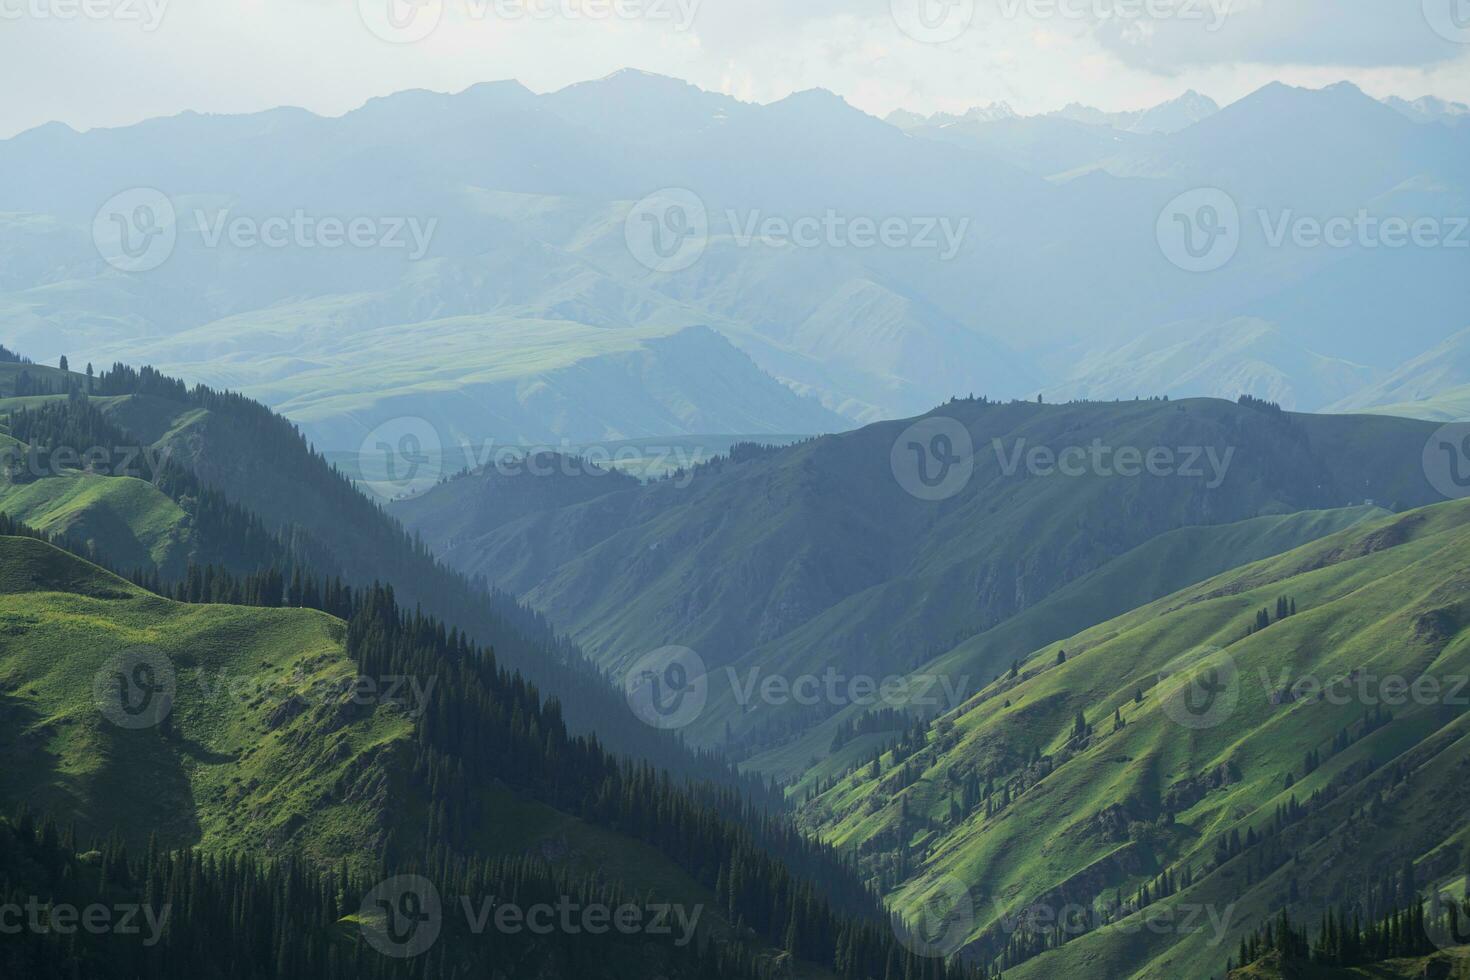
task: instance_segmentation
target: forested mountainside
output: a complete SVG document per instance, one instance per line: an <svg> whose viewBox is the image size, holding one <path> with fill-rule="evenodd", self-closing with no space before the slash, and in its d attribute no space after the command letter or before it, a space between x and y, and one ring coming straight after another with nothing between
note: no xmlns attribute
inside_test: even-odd
<svg viewBox="0 0 1470 980"><path fill-rule="evenodd" d="M1366 522L1284 554L1225 573L1037 650L958 709L875 746L863 760L817 786L800 810L804 824L821 838L859 855L860 866L898 909L912 910L968 887L954 948L1017 979L1073 974L1138 977L1219 976L1248 949L1264 957L1275 948L1264 927L1285 912L1312 945L1322 939L1324 915L1365 928L1434 897L1438 913L1461 902L1470 865L1470 778L1470 505L1461 500ZM1449 948L1464 943L1445 925L1427 939ZM1423 955L1408 942L1386 952Z"/></svg>
<svg viewBox="0 0 1470 980"><path fill-rule="evenodd" d="M719 760L699 757L630 714L623 696L538 614L522 606L513 596L449 569L314 451L290 423L250 400L120 365L91 377L20 363L0 364L0 438L8 449L6 474L0 480L0 509L47 532L67 535L120 573L148 568L175 582L193 565L216 563L242 573L273 565L290 578L293 567L319 579L340 578L347 586L393 585L401 602L442 619L495 651L498 659L544 690L555 691L575 732L596 734L606 745L690 777L717 774L760 799L766 797L758 782L736 778Z"/></svg>
<svg viewBox="0 0 1470 980"><path fill-rule="evenodd" d="M919 420L887 422L778 449L747 445L682 477L639 486L613 476L590 477L584 467L547 467L548 475L488 470L444 482L418 499L390 507L452 565L471 575L484 575L563 626L602 667L624 671L646 653L672 643L695 651L713 674L819 676L829 669L878 677L911 672L1033 607L1127 552L1169 532L1300 512L1376 506L1397 510L1443 500L1424 476L1422 454L1433 424L1373 416L1307 416L1249 399L1237 404L1211 400L1046 404L957 399ZM824 718L810 707L741 711L728 683L711 684L710 706L684 730L699 744L729 743L744 755L764 750ZM915 431L964 444L963 460L942 499L927 499L906 447ZM1169 467L1125 475L1114 468L1115 453L1157 450L1165 452ZM1055 465L1073 450L1091 458L1095 446L1100 456L1070 476ZM986 682L1019 652L975 665L973 681ZM1265 555L1241 544L1240 561ZM1283 547L1308 540L1286 534ZM557 505L521 506L531 498Z"/></svg>
<svg viewBox="0 0 1470 980"><path fill-rule="evenodd" d="M8 525L0 539L0 708L5 714L0 792L22 805L13 828L0 826L0 882L6 894L44 887L46 904L79 895L145 895L179 904L181 917L158 952L134 947L106 973L168 957L167 975L185 975L185 965L227 971L263 957L285 976L346 972L368 954L368 975L396 976L493 965L509 954L560 967L601 959L593 975L617 977L649 947L674 976L764 976L784 956L824 967L836 976L861 977L893 962L934 980L965 975L904 950L877 903L838 856L715 785L681 787L645 764L613 758L593 739L568 734L558 702L545 700L457 630L397 606L388 587L354 590L313 582L306 591L332 610L175 602L124 581L52 545L24 526ZM504 887L517 902L555 894L709 909L708 930L677 944L650 937L580 945L569 938L481 943L444 911L445 938L410 973L363 951L351 929L373 936L373 885L405 876L423 893L493 897ZM105 956L104 942L56 950L42 932L6 957L42 959L58 973ZM208 578L237 602L265 594L220 568ZM235 920L230 940L220 947L202 943L205 930L227 912Z"/></svg>

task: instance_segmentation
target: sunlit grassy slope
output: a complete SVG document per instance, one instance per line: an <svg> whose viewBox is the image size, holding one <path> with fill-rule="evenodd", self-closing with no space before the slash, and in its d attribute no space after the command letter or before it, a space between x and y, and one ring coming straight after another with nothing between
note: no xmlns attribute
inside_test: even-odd
<svg viewBox="0 0 1470 980"><path fill-rule="evenodd" d="M0 734L0 796L75 820L84 832L106 832L117 826L144 840L151 829L165 839L220 848L295 848L323 860L370 853L391 828L385 794L384 765L406 738L411 726L404 714L387 708L365 711L317 696L310 710L289 719L279 708L293 696L346 681L356 674L343 649L344 623L311 610L182 605L158 598L48 545L28 538L0 539L0 700L7 722ZM131 651L154 651L173 665L177 689L169 729L129 730L109 722L94 702L94 681L117 655Z"/></svg>
<svg viewBox="0 0 1470 980"><path fill-rule="evenodd" d="M425 799L407 778L413 751L412 699L402 706L350 695L357 672L345 649L346 623L313 610L182 604L159 598L79 558L31 538L0 537L0 798L9 810L23 801L33 812L54 814L63 827L74 823L81 841L116 830L140 849L154 832L165 845L277 856L298 854L328 870L344 859L369 871L394 828L427 818ZM488 817L475 834L478 853L535 856L573 874L606 876L633 890L709 910L705 922L719 935L730 931L714 895L652 847L552 809L501 785L475 787ZM174 669L174 701L168 724L135 730L117 725L98 708L96 685L131 651L162 657ZM795 977L828 976L798 963Z"/></svg>
<svg viewBox="0 0 1470 980"><path fill-rule="evenodd" d="M1228 980L1429 980L1470 980L1470 954L1463 954L1459 951L1443 951L1427 957L1392 960L1357 968L1336 968L1291 964L1283 965L1277 958L1269 957L1248 967L1231 971Z"/></svg>
<svg viewBox="0 0 1470 980"><path fill-rule="evenodd" d="M29 538L0 538L0 799L76 823L82 839L117 828L140 847L154 831L169 844L269 854L300 853L328 868L343 857L369 868L394 824L426 818L421 800L401 779L409 759L412 718L397 706L357 704L343 692L357 674L343 647L345 623L312 610L182 605L153 596L79 559ZM490 817L478 835L483 853L533 854L581 874L600 873L656 894L714 907L713 897L653 849L493 786L482 788ZM94 703L94 681L119 652L140 650L161 653L176 669L176 696L170 726L129 731L110 722ZM300 714L281 710L295 697L305 702Z"/></svg>
<svg viewBox="0 0 1470 980"><path fill-rule="evenodd" d="M1460 501L1364 523L1276 557L1227 572L1034 652L1017 678L1001 678L940 724L912 763L917 781L907 787L890 757L878 781L862 766L802 810L806 825L831 841L858 849L869 872L893 876L905 846L910 857L889 896L894 907L910 915L949 878L963 882L974 895L976 915L968 936L972 950L996 939L1004 917L1030 904L1093 903L1134 893L1165 870L1193 873L1194 884L1149 912L1183 902L1229 912L1227 929L1183 934L1128 928L1128 920L1079 937L1006 973L1007 978L1078 976L1159 978L1220 976L1241 935L1286 905L1298 921L1316 922L1325 904L1349 899L1356 883L1413 861L1420 885L1459 879L1470 830L1470 714L1451 689L1470 667L1470 503ZM1213 728L1192 728L1178 722L1190 671L1234 664L1239 703ZM1265 833L1278 806L1319 794L1308 815L1273 842L1295 858L1283 866L1263 866L1266 844L1216 867L1215 846L1234 831ZM1362 725L1372 697L1390 697L1387 688L1365 697L1345 685L1356 670L1361 678L1434 678L1444 683L1439 697L1388 707L1393 719L1380 727ZM1009 784L1016 798L989 818L984 803L952 819L951 804L970 771L994 776L997 790ZM1272 693L1309 675L1333 685L1334 698L1275 702ZM1252 633L1256 615L1285 595L1297 601L1298 614ZM1086 739L1073 736L1079 710L1092 728ZM1308 774L1304 757L1312 749L1322 754L1321 766ZM1353 744L1334 753L1333 738L1346 730Z"/></svg>
<svg viewBox="0 0 1470 980"><path fill-rule="evenodd" d="M1049 642L1056 641L1219 573L1289 550L1387 512L1372 506L1355 507L1257 518L1229 525L1188 527L1159 536L1064 587L1035 606L967 640L910 673L917 691L921 677L950 677L956 690L969 693L1006 671L1012 662ZM757 756L745 763L750 769L785 778L805 773L793 791L801 794L815 779L826 778L850 765L851 749L825 759L836 727L868 710L860 705L845 710L790 743Z"/></svg>

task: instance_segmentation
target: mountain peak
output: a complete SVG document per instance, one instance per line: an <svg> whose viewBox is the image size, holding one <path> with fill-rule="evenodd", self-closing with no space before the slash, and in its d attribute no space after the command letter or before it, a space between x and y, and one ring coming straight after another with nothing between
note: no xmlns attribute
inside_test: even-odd
<svg viewBox="0 0 1470 980"><path fill-rule="evenodd" d="M973 107L964 114L966 119L986 122L1007 119L1019 118L1019 116L1009 103L1004 101L997 101L983 107L979 106Z"/></svg>
<svg viewBox="0 0 1470 980"><path fill-rule="evenodd" d="M1470 119L1470 107L1462 103L1449 101L1433 96L1424 96L1412 101L1397 97L1391 96L1382 100L1386 105L1415 122L1427 123L1440 122L1455 125Z"/></svg>
<svg viewBox="0 0 1470 980"><path fill-rule="evenodd" d="M605 92L664 92L683 93L704 91L687 81L669 76L629 67L625 67L592 81L576 83L559 91L564 92L575 90Z"/></svg>
<svg viewBox="0 0 1470 980"><path fill-rule="evenodd" d="M928 118L919 113L904 109L897 109L885 116L884 121L902 130L908 131L923 126Z"/></svg>
<svg viewBox="0 0 1470 980"><path fill-rule="evenodd" d="M807 105L851 108L844 98L825 88L816 87L795 92L783 99L779 100L771 105Z"/></svg>
<svg viewBox="0 0 1470 980"><path fill-rule="evenodd" d="M643 80L674 81L682 85L688 83L673 77L631 67L624 67L609 73L596 81L601 82L607 82L621 80Z"/></svg>
<svg viewBox="0 0 1470 980"><path fill-rule="evenodd" d="M514 79L504 79L478 82L462 90L459 95L509 94L514 95L534 95L531 90L519 81Z"/></svg>

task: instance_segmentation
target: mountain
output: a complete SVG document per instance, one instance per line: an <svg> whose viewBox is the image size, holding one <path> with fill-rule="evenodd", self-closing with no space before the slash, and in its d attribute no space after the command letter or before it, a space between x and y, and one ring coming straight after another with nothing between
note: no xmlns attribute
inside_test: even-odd
<svg viewBox="0 0 1470 980"><path fill-rule="evenodd" d="M1021 118L1008 103L1003 101L992 103L986 106L976 106L959 115L941 112L928 117L928 125L942 127L962 122L982 123ZM900 122L904 117L900 116Z"/></svg>
<svg viewBox="0 0 1470 980"><path fill-rule="evenodd" d="M1395 412L1413 417L1436 417L1434 405L1439 400L1463 397L1463 389L1470 384L1470 327L1449 338L1433 349L1404 363L1383 379L1332 404L1327 411L1384 411L1391 407Z"/></svg>
<svg viewBox="0 0 1470 980"><path fill-rule="evenodd" d="M444 483L415 501L390 508L448 562L468 575L484 575L562 625L600 666L619 675L645 654L671 644L695 650L713 676L708 705L684 732L696 744L724 744L747 756L825 720L822 712L756 705L740 710L729 676L821 676L827 668L876 677L908 673L964 640L1033 607L1061 588L1158 535L1188 526L1228 524L1265 515L1358 505L1369 499L1400 508L1438 500L1421 473L1422 450L1434 426L1396 419L1288 415L1271 407L1193 400L1071 404L955 402L918 421L884 423L779 449L745 446L681 479L639 486L561 466L544 476L488 471ZM1102 462L1073 477L1026 466L1023 456L1095 444L1106 450L1159 448L1194 455L1186 476L1123 479ZM906 441L930 429L972 449L948 500L927 501L905 491ZM516 503L533 497L559 503L553 509Z"/></svg>
<svg viewBox="0 0 1470 980"><path fill-rule="evenodd" d="M1271 85L1217 112L1191 95L1143 114L1124 129L1057 116L1014 118L1000 106L939 120L883 122L820 90L760 106L645 73L628 72L541 95L510 81L477 85L453 95L414 90L376 99L336 119L291 109L241 116L184 115L86 134L51 125L0 142L0 311L12 341L43 362L142 363L249 395L289 415L321 449L354 453L368 434L399 417L431 420L442 442L551 444L722 434L811 434L916 414L952 396L1022 397L1074 377L1083 358L1177 323L1258 319L1331 362L1398 364L1464 328L1456 287L1464 275L1457 250L1274 246L1267 231L1304 216L1440 217L1470 206L1470 129L1421 125L1347 85L1315 91ZM1174 267L1160 246L1159 217L1182 192L1217 186L1238 203L1242 240L1234 259L1207 276ZM99 252L137 210L98 211L126 188L157 188L149 207L176 215L176 240L154 269L113 268ZM323 227L366 221L366 247L318 247ZM671 269L654 250L653 233L692 243ZM257 238L286 222L284 248ZM1281 380L1292 389L1317 386L1311 377Z"/></svg>
<svg viewBox="0 0 1470 980"><path fill-rule="evenodd" d="M1190 180L1208 180L1234 194L1243 204L1308 210L1320 203L1339 207L1348 202L1363 204L1410 177L1425 174L1463 174L1463 163L1453 153L1464 137L1451 131L1420 127L1347 82L1314 91L1274 83L1230 105L1168 141L1104 165L1112 174L1163 176L1188 174ZM1342 165L1330 174L1311 169L1311 163L1325 158L1333 153Z"/></svg>
<svg viewBox="0 0 1470 980"><path fill-rule="evenodd" d="M38 358L141 362L247 393L291 414L324 449L355 450L364 434L399 412L457 421L475 441L539 442L746 431L753 435L827 431L839 425L814 399L849 418L877 417L1003 382L1006 345L973 334L957 307L940 308L913 282L966 242L956 227L966 214L1019 213L1028 181L1001 164L912 140L827 93L807 91L768 106L749 105L666 78L626 72L540 97L511 82L479 85L453 96L415 91L378 99L338 119L286 112L246 117L183 116L83 134L47 127L0 143L6 240L23 253L0 298L13 338ZM101 263L89 239L97 209L120 184L161 189L178 218L177 241L161 267L125 275ZM710 253L686 275L652 274L628 246L634 204L660 188L692 188L711 221ZM853 218L913 215L915 247L896 257L849 238L796 246L745 229L825 219L829 210ZM316 248L317 223L361 217L384 234L365 249ZM958 362L959 383L927 377L934 337L988 355ZM262 228L281 212L306 228L279 249L235 236L235 222ZM682 336L691 328L713 328L755 360L755 371L729 351ZM897 358L874 368L863 346L879 333ZM398 176L391 184L365 178L365 160ZM846 318L864 317L853 337L828 337ZM629 382L642 373L658 381L651 399ZM783 276L764 291L745 288L775 269ZM727 398L739 390L764 403L762 412ZM60 159L72 160L65 188L54 181ZM803 397L782 394L763 373L780 378ZM832 158L834 141L851 148L850 160ZM857 362L825 359L833 349L852 352ZM264 170L241 165L250 157L274 161Z"/></svg>
<svg viewBox="0 0 1470 980"><path fill-rule="evenodd" d="M1383 100L1389 106L1414 121L1425 123L1439 122L1453 125L1457 125L1470 118L1470 107L1462 103L1447 101L1431 96L1427 96L1411 101L1396 97L1389 97Z"/></svg>
<svg viewBox="0 0 1470 980"><path fill-rule="evenodd" d="M1366 966L1343 968L1321 967L1312 968L1297 962L1284 961L1274 953L1245 968L1231 971L1226 980L1290 980L1294 978L1308 976L1322 980L1356 980L1373 977L1395 980L1438 976L1450 980L1467 980L1465 957L1454 949L1419 957L1405 957L1376 962Z"/></svg>
<svg viewBox="0 0 1470 980"><path fill-rule="evenodd" d="M951 713L899 733L821 785L801 809L806 825L825 839L862 854L861 864L901 911L932 900L954 913L948 933L969 958L1023 978L1077 973L1140 978L1221 975L1243 939L1286 913L1315 930L1324 912L1350 909L1366 925L1415 903L1427 890L1459 903L1465 887L1465 751L1470 725L1464 699L1454 694L1470 664L1466 586L1470 579L1470 507L1462 500L1365 522L1294 550L1220 575L1020 657L1017 666ZM1214 700L1201 700L1193 686L1213 679Z"/></svg>
<svg viewBox="0 0 1470 980"><path fill-rule="evenodd" d="M166 589L199 588L202 569L218 568L235 575L253 575L269 567L288 583L299 573L360 588L388 583L397 600L442 619L473 640L493 648L500 662L543 690L555 691L570 731L582 737L594 731L611 750L664 767L675 774L739 785L757 801L769 796L758 782L740 779L721 761L688 752L671 734L654 730L629 711L626 698L544 619L507 595L446 568L308 445L293 426L254 401L202 387L191 389L148 368L137 371L118 364L93 378L25 364L0 364L0 439L12 442L0 488L0 511L60 537L78 551L125 574L140 575ZM27 386L34 393L15 397L17 386Z"/></svg>
<svg viewBox="0 0 1470 980"><path fill-rule="evenodd" d="M1127 128L1131 132L1142 134L1173 133L1181 131L1217 113L1221 108L1214 100L1193 90L1189 90L1177 98L1143 111L1138 116Z"/></svg>
<svg viewBox="0 0 1470 980"><path fill-rule="evenodd" d="M264 945L276 976L309 976L309 965L348 957L357 932L387 958L350 967L357 976L428 951L359 917L381 914L373 897L409 873L427 912L427 889L450 898L433 928L463 960L486 972L518 959L517 971L572 970L579 976L624 977L641 957L680 977L755 977L773 961L809 957L816 966L832 967L838 931L862 936L877 960L906 957L876 909L834 856L706 786L676 787L654 771L607 756L595 740L569 736L556 706L443 625L397 608L387 588L320 593L343 618L313 608L277 608L278 596L252 604L172 603L25 533L0 537L0 611L9 625L0 644L1 792L22 814L18 827L0 826L0 872L9 882L13 850L59 851L58 823L73 851L52 855L37 886L62 890L60 868L88 863L72 842L106 839L102 890L144 883L149 902L181 895L155 889L162 864L203 854L188 895L204 902L204 878L278 873L277 860L295 876L275 912L305 917L336 956L281 934ZM548 900L678 902L688 928L682 938L582 941L569 932L538 942L475 941L470 924L456 925L455 891L495 902ZM235 904L229 945L262 939L244 921L260 904ZM778 957L769 942L794 920L812 935ZM177 957L209 962L214 954L180 940L192 913L181 906ZM732 872L745 878L750 889L719 899L715 890ZM147 867L134 871L127 852L147 855ZM219 867L226 853L254 862ZM633 815L649 802L658 813Z"/></svg>
<svg viewBox="0 0 1470 980"><path fill-rule="evenodd" d="M1357 392L1375 380L1376 372L1370 367L1322 356L1287 338L1277 326L1259 320L1243 318L1217 325L1175 324L1141 337L1116 350L1085 357L1075 369L1077 375L1044 391L1048 400L1132 398L1144 393L1181 397L1198 393L1232 399L1246 393L1294 410L1315 411L1341 400L1346 393Z"/></svg>
<svg viewBox="0 0 1470 980"><path fill-rule="evenodd" d="M1175 133L1217 112L1220 107L1207 97L1191 91L1180 97L1144 111L1109 113L1076 104L1054 112L1033 116L1020 116L1005 102L974 108L962 114L937 113L928 117L900 110L889 115L886 121L912 135L981 150L1037 176L1052 176L1081 170L1117 155L1143 138Z"/></svg>
<svg viewBox="0 0 1470 980"><path fill-rule="evenodd" d="M982 151L1018 168L1041 177L1051 177L1081 170L1117 155L1121 149L1144 137L1103 124L1092 124L1060 115L1015 117L992 120L958 118L948 122L926 121L921 125L907 127L911 135Z"/></svg>
<svg viewBox="0 0 1470 980"><path fill-rule="evenodd" d="M1352 235L1344 248L1320 248L1290 231L1305 216L1431 219L1451 238L1449 215L1463 214L1468 138L1463 129L1419 126L1347 83L1313 92L1273 83L1159 144L1126 149L1097 168L1119 178L1164 182L1182 192L1200 188L1223 189L1239 212L1239 244L1230 261L1213 275L1196 277L1196 296L1165 301L1178 320L1232 312L1273 322L1292 340L1329 357L1359 363L1396 363L1437 343L1464 325L1443 301L1451 293L1460 251L1454 247L1394 249L1372 234ZM1385 319L1403 325L1391 335L1378 328Z"/></svg>
<svg viewBox="0 0 1470 980"><path fill-rule="evenodd" d="M1421 419L1444 423L1470 420L1470 384L1442 390L1428 400L1406 403L1385 405L1360 410L1369 413Z"/></svg>
<svg viewBox="0 0 1470 980"><path fill-rule="evenodd" d="M1005 101L974 107L961 114L938 112L928 116L906 110L895 110L884 120L903 130L937 130L965 123L983 124L1011 120L1043 120L1068 121L1091 127L1105 128L1141 135L1167 134L1177 132L1218 112L1220 107L1215 101L1193 90L1189 90L1179 97L1149 108L1134 111L1108 112L1074 102L1059 110L1034 116L1021 116Z"/></svg>
<svg viewBox="0 0 1470 980"><path fill-rule="evenodd" d="M1217 113L1220 107L1214 100L1190 89L1179 97L1148 109L1126 112L1107 112L1075 103L1046 115L1047 118L1068 120L1092 126L1101 126L1142 135L1176 133Z"/></svg>
<svg viewBox="0 0 1470 980"><path fill-rule="evenodd" d="M1030 607L907 671L908 690L919 691L933 687L935 678L965 678L955 689L973 690L1007 672L1020 651L1035 650L1102 623L1184 588L1235 568L1285 552L1387 513L1377 506L1361 506L1256 518L1232 524L1189 526L1157 536L1062 587ZM892 720L872 731L866 706L852 704L794 738L744 761L745 768L795 783L790 793L797 798L867 757L874 745L896 734ZM907 711L933 715L933 706L913 705ZM866 727L871 729L855 737L845 734ZM896 698L893 707L905 707L904 698Z"/></svg>

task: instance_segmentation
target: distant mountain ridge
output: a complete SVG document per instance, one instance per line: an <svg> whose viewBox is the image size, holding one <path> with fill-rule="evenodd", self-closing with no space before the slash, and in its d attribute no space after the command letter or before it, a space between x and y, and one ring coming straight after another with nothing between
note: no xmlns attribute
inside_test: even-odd
<svg viewBox="0 0 1470 980"><path fill-rule="evenodd" d="M1163 134L1177 132L1219 111L1219 106L1213 99L1190 89L1179 97L1149 108L1132 111L1108 112L1073 102L1061 109L1030 116L1019 114L1005 101L974 107L961 114L940 112L927 116L907 110L896 110L884 118L904 130L933 129L961 123L987 123L1019 119L1058 119L1143 135Z"/></svg>
<svg viewBox="0 0 1470 980"><path fill-rule="evenodd" d="M35 129L0 144L0 303L8 338L42 361L140 362L252 395L289 414L323 448L351 453L381 424L403 416L432 420L442 440L534 444L748 431L751 436L832 431L885 418L911 417L953 396L1021 397L1077 378L1086 360L1177 323L1267 322L1305 356L1260 370L1251 351L1215 361L1224 377L1267 382L1250 394L1296 393L1298 407L1317 409L1353 394L1322 378L1322 364L1399 366L1463 328L1463 253L1448 249L1320 248L1273 244L1262 230L1299 216L1454 216L1470 209L1470 127L1423 124L1345 84L1314 91L1273 84L1221 109L1194 95L1103 125L1081 108L1029 119L1000 104L933 124L905 115L888 124L816 89L760 106L649 73L627 71L543 95L512 81L480 84L453 95L416 90L382 97L336 119L285 109L245 116L182 115L112 130ZM178 215L178 241L158 268L124 273L105 263L90 238L99 208L127 188L158 188ZM423 249L263 247L210 236L227 225L296 215L419 223ZM1172 201L1200 188L1224 190L1241 214L1240 246L1218 270L1203 275L1172 265L1158 223ZM653 230L696 236L688 267L665 271L636 238ZM1179 394L1241 394L1207 386Z"/></svg>
<svg viewBox="0 0 1470 980"><path fill-rule="evenodd" d="M565 627L599 665L616 674L652 650L671 644L694 649L721 678L726 670L819 676L826 667L879 676L915 669L967 638L1006 621L1134 547L1180 527L1231 523L1266 515L1362 505L1413 506L1439 499L1422 475L1422 451L1434 426L1416 421L1299 415L1212 400L1069 404L954 402L929 414L964 427L974 445L974 474L955 497L933 505L906 494L891 469L892 446L911 422L887 422L773 451L750 448L696 470L691 481L636 486L612 476L483 472L450 481L390 509L451 565L470 575L485 575ZM1206 446L1227 465L1223 489L1207 490L1203 479L1112 479L1092 473L1075 480L1006 472L1003 456L1016 447L1087 445ZM685 734L695 745L733 741L745 751L767 748L789 724L804 729L824 720L811 712L739 711L725 689ZM557 506L526 506L531 494Z"/></svg>

